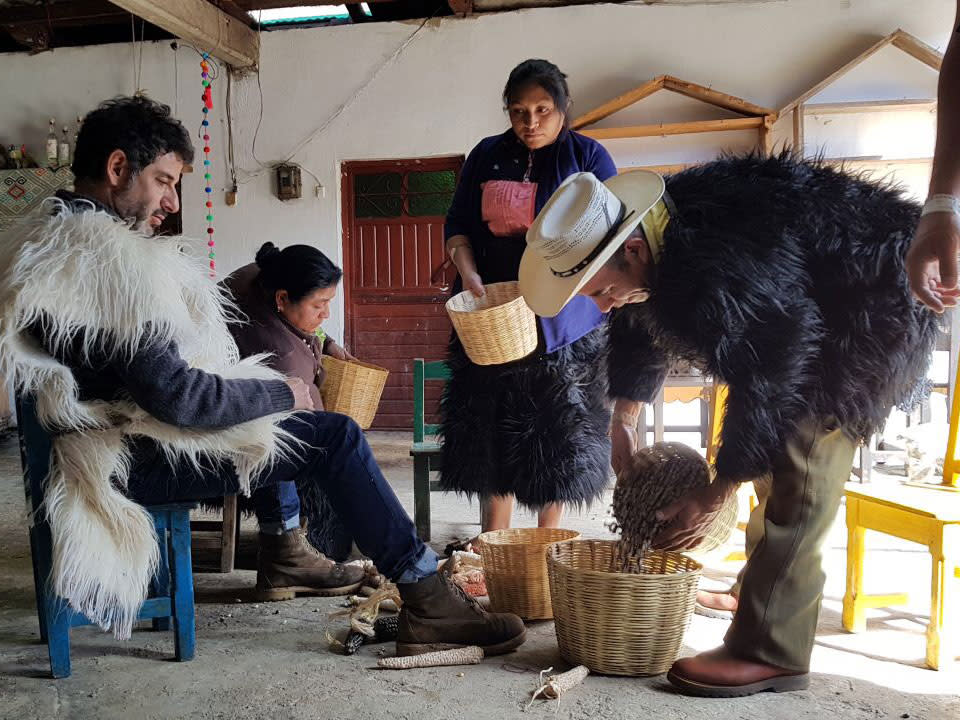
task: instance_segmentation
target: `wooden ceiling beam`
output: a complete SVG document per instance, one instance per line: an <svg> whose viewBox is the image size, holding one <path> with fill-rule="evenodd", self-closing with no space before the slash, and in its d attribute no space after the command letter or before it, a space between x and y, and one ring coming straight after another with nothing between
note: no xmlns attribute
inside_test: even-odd
<svg viewBox="0 0 960 720"><path fill-rule="evenodd" d="M247 10L234 0L211 0L212 3L226 13L248 26L255 27L255 21L249 14Z"/></svg>
<svg viewBox="0 0 960 720"><path fill-rule="evenodd" d="M934 48L910 34L898 29L893 35L892 44L896 47L912 56L935 70L939 72L942 64L943 55Z"/></svg>
<svg viewBox="0 0 960 720"><path fill-rule="evenodd" d="M782 116L805 103L841 77L887 46L892 45L939 72L943 55L917 38L901 29L897 29L889 35L881 39L782 108L779 113Z"/></svg>
<svg viewBox="0 0 960 720"><path fill-rule="evenodd" d="M628 92L621 95L593 110L577 118L572 122L571 127L576 130L599 121L639 101L662 89L664 85L665 76L659 76Z"/></svg>
<svg viewBox="0 0 960 720"><path fill-rule="evenodd" d="M776 111L749 102L741 98L708 88L704 86L667 75L664 79L664 89L731 111L748 116L766 116L775 115Z"/></svg>
<svg viewBox="0 0 960 720"><path fill-rule="evenodd" d="M130 15L104 0L75 0L77 1L59 3L43 6L21 6L5 7L0 15L0 26L9 27L30 24L54 25L61 26L104 24L112 23L122 19L127 19Z"/></svg>
<svg viewBox="0 0 960 720"><path fill-rule="evenodd" d="M310 4L304 0L232 0L236 5L247 11L252 11L298 7ZM337 0L337 2L332 2L329 4L359 4L363 2L372 3L397 2L395 0Z"/></svg>
<svg viewBox="0 0 960 720"><path fill-rule="evenodd" d="M259 35L242 22L204 0L111 0L112 3L208 52L236 68L254 67L259 62Z"/></svg>
<svg viewBox="0 0 960 720"><path fill-rule="evenodd" d="M639 126L616 128L602 128L590 130L580 130L582 134L597 140L623 138L653 137L671 135L738 130L757 129L764 126L764 117L747 117L741 118L655 124Z"/></svg>
<svg viewBox="0 0 960 720"><path fill-rule="evenodd" d="M895 112L906 111L935 112L938 102L934 99L901 99L896 100L859 101L826 103L808 103L804 105L805 114L812 115L839 114L851 114L869 112Z"/></svg>

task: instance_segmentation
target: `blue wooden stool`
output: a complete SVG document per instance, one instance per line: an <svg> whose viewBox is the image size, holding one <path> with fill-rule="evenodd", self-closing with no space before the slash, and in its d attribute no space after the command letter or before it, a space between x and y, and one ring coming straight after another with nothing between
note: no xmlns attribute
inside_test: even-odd
<svg viewBox="0 0 960 720"><path fill-rule="evenodd" d="M50 528L42 509L43 485L48 474L51 449L51 438L37 420L32 397L17 398L18 425L27 504L34 514L34 522L29 531L41 641L47 643L52 676L56 678L68 677L71 673L70 656L70 627L92 624L85 616L74 611L65 600L49 590L48 581L52 567L52 541ZM152 619L154 630L165 630L174 629L175 658L179 661L191 660L195 653L195 624L189 512L196 503L178 503L146 507L153 518L160 545L160 563L151 587L150 598L146 600L139 613L139 620Z"/></svg>

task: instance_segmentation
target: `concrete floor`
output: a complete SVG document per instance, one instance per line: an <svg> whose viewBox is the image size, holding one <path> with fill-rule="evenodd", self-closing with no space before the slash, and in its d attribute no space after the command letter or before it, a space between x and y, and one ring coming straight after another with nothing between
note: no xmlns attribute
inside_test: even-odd
<svg viewBox="0 0 960 720"><path fill-rule="evenodd" d="M479 666L397 671L373 670L378 651L393 652L388 646L364 646L356 656L346 657L329 652L324 633L343 631L344 620L327 618L339 601L314 598L260 605L249 598L256 577L251 571L197 575L197 657L192 663L172 663L172 639L168 633L136 632L132 640L121 643L89 627L73 630L73 676L66 680L50 681L45 647L39 643L17 449L9 436L0 446L0 718L231 718L344 718L426 720L433 718L498 719L521 716L540 669L568 667L558 654L552 622L531 623L526 644L513 654L487 660ZM885 538L870 538L867 573L869 592L912 591L913 604L903 609L874 611L865 635L844 634L839 622L845 570L844 529L840 521L827 547L828 582L813 661L813 684L808 691L727 701L691 699L674 694L663 678L636 679L593 676L557 704L537 701L527 716L594 719L635 718L692 719L913 718L917 720L960 720L960 671L932 672L923 666L930 561L922 548ZM433 494L434 546L440 549L453 537L469 537L477 531L478 509L454 497ZM412 468L406 453L408 435L372 434L377 455L405 507L412 509ZM685 639L685 653L711 648L721 641L727 623L695 616ZM707 558L706 586L728 586L739 565L723 561L727 553L743 543L739 535L729 547ZM565 524L590 537L604 537L609 498L589 511L569 517ZM531 525L531 517L520 516L516 525Z"/></svg>

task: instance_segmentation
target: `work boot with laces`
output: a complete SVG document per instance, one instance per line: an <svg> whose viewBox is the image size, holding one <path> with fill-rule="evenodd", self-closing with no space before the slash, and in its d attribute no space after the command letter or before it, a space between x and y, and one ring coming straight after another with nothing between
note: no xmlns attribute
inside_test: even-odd
<svg viewBox="0 0 960 720"><path fill-rule="evenodd" d="M258 599L268 601L293 599L298 595L312 595L327 596L346 595L358 590L366 574L362 567L334 562L311 546L300 528L277 535L260 533L256 593Z"/></svg>
<svg viewBox="0 0 960 720"><path fill-rule="evenodd" d="M465 593L443 573L437 573L416 583L398 585L402 601L397 642L397 655L413 655L434 651L470 646L480 646L488 656L511 652L525 641L525 628L521 619L511 613L488 613L472 598Z"/></svg>

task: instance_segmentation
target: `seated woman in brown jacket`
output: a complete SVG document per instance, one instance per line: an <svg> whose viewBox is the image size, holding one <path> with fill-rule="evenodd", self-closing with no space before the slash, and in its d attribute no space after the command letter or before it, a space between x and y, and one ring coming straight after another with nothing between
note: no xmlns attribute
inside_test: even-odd
<svg viewBox="0 0 960 720"><path fill-rule="evenodd" d="M342 270L317 249L306 245L293 245L281 250L268 241L257 251L255 262L236 270L224 282L243 314L241 321L230 326L242 357L269 352L268 364L289 377L300 377L310 390L314 409L323 410L319 388L325 376L321 360L324 353L339 359L355 359L329 336L322 343L316 332L329 316L329 307L342 276ZM291 598L306 588L323 591L331 575L339 578L344 575L343 568L315 551L310 544L336 559L343 559L350 551L352 540L336 519L323 496L311 496L291 481L255 490L250 501L256 511L260 527L260 551L258 561L258 587L288 587L290 591L282 594ZM308 520L309 544L300 524L301 509ZM279 593L271 592L274 600Z"/></svg>

